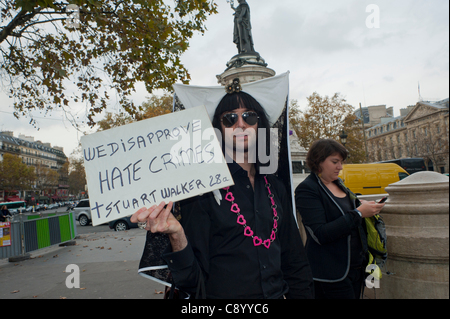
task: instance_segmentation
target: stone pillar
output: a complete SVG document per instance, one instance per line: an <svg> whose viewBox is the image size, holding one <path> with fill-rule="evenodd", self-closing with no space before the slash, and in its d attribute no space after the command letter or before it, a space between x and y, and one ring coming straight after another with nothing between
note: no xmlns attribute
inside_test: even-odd
<svg viewBox="0 0 450 319"><path fill-rule="evenodd" d="M233 57L227 64L227 69L221 74L216 76L219 84L225 86L231 83L235 78L239 78L241 84L249 83L252 82L275 76L276 72L273 70L267 67L267 65L262 57L258 54L241 54Z"/></svg>
<svg viewBox="0 0 450 319"><path fill-rule="evenodd" d="M449 299L449 178L435 172L418 172L399 182L390 185L385 189L389 194L389 199L381 214L386 224L387 237L388 259L385 270L392 274L383 274L381 281L381 288L376 292L379 297L387 299Z"/></svg>

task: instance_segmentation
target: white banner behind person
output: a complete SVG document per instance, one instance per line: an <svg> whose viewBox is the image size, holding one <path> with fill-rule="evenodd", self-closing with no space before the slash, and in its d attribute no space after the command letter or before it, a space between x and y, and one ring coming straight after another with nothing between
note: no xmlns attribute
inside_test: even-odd
<svg viewBox="0 0 450 319"><path fill-rule="evenodd" d="M140 207L149 207L162 202L177 201L209 192L221 188L233 185L234 183L222 153L221 147L204 106L194 108L149 119L81 137L82 151L86 172L92 220L94 226L134 214Z"/></svg>

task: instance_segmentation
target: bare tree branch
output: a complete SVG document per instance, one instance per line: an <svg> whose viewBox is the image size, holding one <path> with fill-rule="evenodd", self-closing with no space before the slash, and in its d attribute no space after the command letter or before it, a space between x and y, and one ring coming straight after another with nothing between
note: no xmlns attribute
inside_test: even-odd
<svg viewBox="0 0 450 319"><path fill-rule="evenodd" d="M42 9L43 8L38 8L32 12L28 12L27 10L23 9L16 15L8 25L1 30L0 35L0 44L13 32L16 27L23 25L37 15Z"/></svg>

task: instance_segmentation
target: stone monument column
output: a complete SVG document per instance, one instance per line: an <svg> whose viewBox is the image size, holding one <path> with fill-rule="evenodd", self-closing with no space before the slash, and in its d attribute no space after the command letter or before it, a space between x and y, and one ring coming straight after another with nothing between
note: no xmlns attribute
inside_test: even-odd
<svg viewBox="0 0 450 319"><path fill-rule="evenodd" d="M380 282L381 289L376 289L377 296L388 299L449 299L449 178L435 172L418 172L399 182L390 185L386 190L389 194L389 199L381 213L386 225L388 257L386 270L392 274L384 274Z"/></svg>

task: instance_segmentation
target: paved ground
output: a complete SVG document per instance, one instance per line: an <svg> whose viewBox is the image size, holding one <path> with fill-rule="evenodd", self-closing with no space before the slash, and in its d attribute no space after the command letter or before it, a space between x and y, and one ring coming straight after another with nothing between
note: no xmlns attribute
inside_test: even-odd
<svg viewBox="0 0 450 319"><path fill-rule="evenodd" d="M156 299L162 299L160 292L164 290L164 286L142 277L137 274L138 266L145 240L145 231L138 229L133 229L123 232L105 231L95 232L96 228L89 226L84 228L76 241L76 245L64 247L55 246L50 248L37 251L31 254L31 259L20 262L10 263L7 258L0 260L0 299L16 299L31 298L46 299L50 298L85 299L133 298ZM75 288L69 289L66 285L66 279L73 271L66 272L66 267L71 264L76 264L80 270L80 289ZM85 233L90 227L91 233Z"/></svg>
<svg viewBox="0 0 450 319"><path fill-rule="evenodd" d="M137 274L138 267L145 241L146 232L139 229L133 229L123 232L111 231L107 225L80 227L77 222L78 237L76 241L76 245L64 247L55 246L37 251L31 253L31 259L19 262L11 263L6 259L0 259L0 299L57 299L61 298L76 299L161 299L164 286L151 280L144 278ZM72 264L78 265L80 272L80 288L67 289L66 280L73 272L66 272L66 267Z"/></svg>

